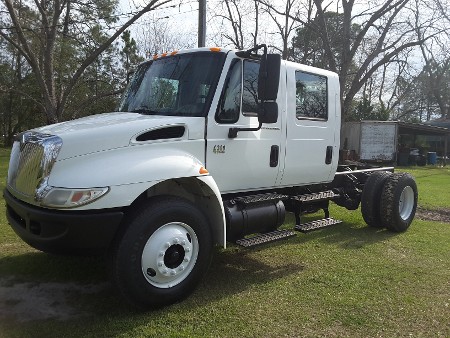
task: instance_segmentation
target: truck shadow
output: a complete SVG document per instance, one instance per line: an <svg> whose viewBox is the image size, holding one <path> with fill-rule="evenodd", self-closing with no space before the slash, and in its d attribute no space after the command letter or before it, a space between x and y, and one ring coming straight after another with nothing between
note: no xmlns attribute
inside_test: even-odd
<svg viewBox="0 0 450 338"><path fill-rule="evenodd" d="M297 244L305 243L311 241L316 241L328 244L336 244L345 249L357 249L366 246L385 241L400 234L381 228L377 228L366 226L361 226L361 221L353 221L343 220L342 223L304 234L299 233L294 243ZM305 218L305 223L318 218L313 216ZM291 225L286 228L293 227L293 221Z"/></svg>

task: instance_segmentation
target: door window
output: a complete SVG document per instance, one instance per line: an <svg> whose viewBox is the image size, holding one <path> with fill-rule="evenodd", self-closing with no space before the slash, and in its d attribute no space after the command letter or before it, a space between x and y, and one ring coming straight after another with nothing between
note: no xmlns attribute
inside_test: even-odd
<svg viewBox="0 0 450 338"><path fill-rule="evenodd" d="M259 63L252 61L244 60L243 84L242 107L242 112L244 116L257 116L258 106L258 81L259 67Z"/></svg>
<svg viewBox="0 0 450 338"><path fill-rule="evenodd" d="M259 63L254 61L246 60L243 62L237 58L231 65L225 83L224 87L215 118L218 123L234 123L238 121L241 113L245 116L257 116L258 108L258 83Z"/></svg>
<svg viewBox="0 0 450 338"><path fill-rule="evenodd" d="M296 71L295 75L296 83L296 117L299 119L308 119L327 120L328 118L327 81L327 77L299 71Z"/></svg>

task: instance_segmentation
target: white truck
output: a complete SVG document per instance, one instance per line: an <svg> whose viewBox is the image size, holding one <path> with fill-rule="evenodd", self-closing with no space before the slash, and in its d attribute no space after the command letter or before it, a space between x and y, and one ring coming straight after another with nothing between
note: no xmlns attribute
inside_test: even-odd
<svg viewBox="0 0 450 338"><path fill-rule="evenodd" d="M202 48L159 55L139 66L122 99L117 112L93 116L39 128L19 134L13 144L5 194L8 220L15 232L32 247L51 253L81 253L106 252L111 258L112 278L125 298L139 307L157 307L175 302L190 294L207 270L214 245L226 246L227 242L247 247L295 236L294 230L305 232L340 223L329 216L328 207L330 200L348 209L361 208L364 219L369 226L382 227L399 232L407 230L414 217L417 203L417 186L409 174L393 174L393 168L365 168L338 165L341 114L338 76L331 72L281 60L279 55L267 53L267 47L262 45L247 51L237 51L220 48ZM324 210L324 219L306 223L301 222L302 214ZM293 212L296 222L295 229L277 229L284 223L286 212Z"/></svg>

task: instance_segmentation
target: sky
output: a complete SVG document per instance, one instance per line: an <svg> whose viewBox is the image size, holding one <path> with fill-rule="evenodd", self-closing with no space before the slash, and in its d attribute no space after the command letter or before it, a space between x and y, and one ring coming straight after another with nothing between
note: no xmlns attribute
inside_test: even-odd
<svg viewBox="0 0 450 338"><path fill-rule="evenodd" d="M174 33L192 36L197 42L198 6L198 0L185 0L183 1L173 1L151 12L146 14L142 17L132 26L131 30L136 40L142 39L142 31L149 25L149 21L157 22L162 26ZM128 13L136 10L136 6L148 2L145 0L138 0L134 1L120 0L119 5L122 13Z"/></svg>

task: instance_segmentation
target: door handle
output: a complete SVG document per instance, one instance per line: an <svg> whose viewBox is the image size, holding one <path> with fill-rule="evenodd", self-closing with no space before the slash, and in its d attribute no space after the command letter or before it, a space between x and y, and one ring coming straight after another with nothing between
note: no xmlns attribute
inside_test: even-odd
<svg viewBox="0 0 450 338"><path fill-rule="evenodd" d="M279 147L280 146L274 145L271 146L270 159L270 167L276 167L278 166L279 154Z"/></svg>
<svg viewBox="0 0 450 338"><path fill-rule="evenodd" d="M326 154L325 163L327 164L331 164L332 160L333 152L333 146L327 146L326 150Z"/></svg>

